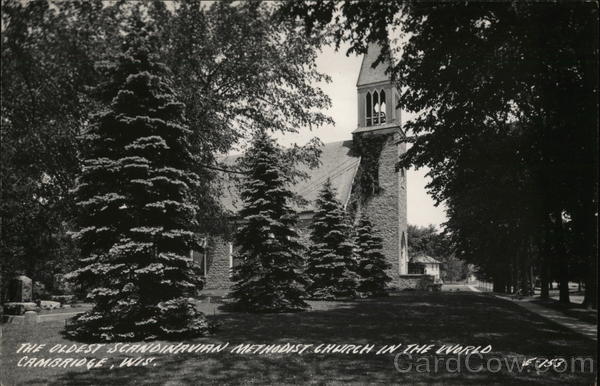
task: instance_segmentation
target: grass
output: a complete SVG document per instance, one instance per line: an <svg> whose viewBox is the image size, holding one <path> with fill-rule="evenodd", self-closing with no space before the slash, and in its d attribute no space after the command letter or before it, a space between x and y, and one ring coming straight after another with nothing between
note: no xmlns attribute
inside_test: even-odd
<svg viewBox="0 0 600 386"><path fill-rule="evenodd" d="M227 313L216 309L214 304L202 304L208 316L224 324L216 336L194 339L194 343L217 343L230 342L230 347L240 343L272 344L301 343L374 344L378 346L389 344L433 344L492 345L493 351L485 357L591 357L597 359L595 342L552 323L509 302L483 294L460 292L425 293L412 292L382 299L335 302L312 302L313 309L309 312L292 314L256 314ZM466 372L454 373L444 370L419 372L413 364L413 371L400 373L394 369L394 355L317 354L313 353L262 356L225 353L213 354L183 354L158 356L157 367L100 369L93 370L45 368L20 368L16 366L20 354L14 353L20 343L73 344L60 335L64 322L48 322L32 326L4 325L1 356L3 372L0 379L2 385L23 384L111 384L116 385L137 384L237 384L244 383L275 384L306 383L329 384L408 383L471 384L593 384L595 374L544 372L510 372L504 368L497 373L487 371L471 374Z"/></svg>
<svg viewBox="0 0 600 386"><path fill-rule="evenodd" d="M573 317L588 323L597 324L597 310L592 309L588 309L580 304L575 303L563 304L556 300L552 299L546 299L537 298L533 302L540 305L550 308L554 310L559 311L568 316Z"/></svg>

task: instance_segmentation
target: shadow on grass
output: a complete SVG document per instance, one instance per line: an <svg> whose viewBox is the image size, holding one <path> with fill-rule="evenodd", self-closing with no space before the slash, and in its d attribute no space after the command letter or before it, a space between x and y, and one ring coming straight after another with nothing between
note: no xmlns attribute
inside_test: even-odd
<svg viewBox="0 0 600 386"><path fill-rule="evenodd" d="M538 298L532 301L533 303L559 311L568 316L573 317L588 323L597 324L597 310L588 309L580 304L571 303L569 304L563 304L556 300L552 299L544 299Z"/></svg>
<svg viewBox="0 0 600 386"><path fill-rule="evenodd" d="M596 358L594 342L551 323L508 302L487 295L468 293L418 293L414 292L386 298L338 302L311 302L313 309L309 312L285 314L253 314L220 312L210 318L222 323L221 329L215 336L195 339L187 343L230 343L229 348L219 354L182 354L157 356L155 367L133 368L117 368L122 357L111 359L116 368L85 371L64 370L53 380L32 376L27 383L76 384L215 384L259 383L263 384L331 382L346 383L378 383L433 382L463 384L501 383L588 384L595 378L593 374L559 374L549 372L541 375L509 372L452 373L443 369L420 372L415 369L404 374L394 369L394 355L375 355L374 351L364 355L342 354L318 354L308 351L301 355L293 354L258 355L254 354L231 354L228 349L240 343L249 344L374 344L377 349L384 345L399 344L451 344L492 346L492 355L502 357L568 357L583 356ZM28 369L33 374L43 369Z"/></svg>

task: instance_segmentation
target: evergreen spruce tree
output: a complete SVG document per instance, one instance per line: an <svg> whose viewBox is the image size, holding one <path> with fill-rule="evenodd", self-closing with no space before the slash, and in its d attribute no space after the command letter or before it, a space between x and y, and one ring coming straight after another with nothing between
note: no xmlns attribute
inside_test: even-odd
<svg viewBox="0 0 600 386"><path fill-rule="evenodd" d="M238 229L235 236L236 245L240 247L235 259L241 262L235 268L233 278L235 282L230 295L235 301L235 307L243 311L258 312L288 312L305 310L309 305L304 302L306 281L304 274L304 248L299 241L295 228L297 217L290 205L293 194L288 188L292 175L286 162L283 152L265 132L261 131L257 135L242 161L242 167L249 173L243 181L241 195L244 205L240 213L243 223Z"/></svg>
<svg viewBox="0 0 600 386"><path fill-rule="evenodd" d="M385 289L386 285L392 279L387 275L386 270L391 268L391 265L386 261L385 256L381 253L382 245L382 239L374 234L373 226L364 213L360 218L355 230L355 238L357 262L358 267L357 272L360 277L358 290L361 296L369 297L380 296L386 296L387 293Z"/></svg>
<svg viewBox="0 0 600 386"><path fill-rule="evenodd" d="M311 232L310 239L312 243L309 253L309 259L307 265L307 276L313 281L307 290L313 299L332 299L342 297L352 297L357 296L358 276L356 272L356 262L353 255L354 246L352 240L351 227L341 203L335 197L335 190L328 179L325 183L316 201L316 211L311 224Z"/></svg>
<svg viewBox="0 0 600 386"><path fill-rule="evenodd" d="M108 341L194 336L206 333L209 328L203 314L197 310L189 298L201 284L199 274L187 259L190 249L197 246L195 232L197 207L191 203L191 190L199 183L188 141L189 132L183 117L183 105L177 102L166 80L166 68L155 60L151 34L144 31L144 24L139 19L125 39L122 53L108 66L109 80L98 88L101 101L109 104L106 110L94 116L84 134L83 167L74 192L80 209L79 231L74 234L81 248L81 266L71 276L88 291L88 297L94 304L93 309L74 318L66 331L71 336Z"/></svg>

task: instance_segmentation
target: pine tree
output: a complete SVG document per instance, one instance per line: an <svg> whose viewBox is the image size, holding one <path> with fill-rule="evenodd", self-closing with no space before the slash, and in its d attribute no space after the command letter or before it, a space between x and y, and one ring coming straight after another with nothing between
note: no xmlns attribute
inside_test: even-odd
<svg viewBox="0 0 600 386"><path fill-rule="evenodd" d="M312 243L309 253L308 267L306 272L313 283L309 286L308 290L312 298L319 299L332 299L342 297L352 297L357 295L358 277L356 273L356 262L353 255L354 247L351 236L351 227L341 203L335 197L335 190L328 179L325 183L316 201L317 208L311 224L311 232L310 239Z"/></svg>
<svg viewBox="0 0 600 386"><path fill-rule="evenodd" d="M189 150L188 136L190 132L183 117L183 105L177 101L166 80L166 68L153 55L152 35L144 30L142 22L138 22L126 37L122 53L108 66L109 80L98 88L101 101L108 102L108 109L92 117L83 137L83 167L74 192L80 212L78 222L81 228L73 235L79 242L82 254L81 265L71 276L89 291L88 298L95 304L91 310L74 318L66 331L71 336L108 341L194 336L206 333L209 328L203 314L197 310L189 298L201 284L200 275L187 259L190 249L197 246L195 232L197 207L191 203L191 191L199 182L198 175L193 172L194 158Z"/></svg>
<svg viewBox="0 0 600 386"><path fill-rule="evenodd" d="M358 290L361 295L366 297L383 296L387 295L385 288L387 283L392 279L387 275L386 270L390 269L391 265L386 261L385 256L381 253L382 245L382 239L374 234L373 226L364 213L360 218L355 230L356 255L358 262L358 267L357 272L360 277L360 281Z"/></svg>
<svg viewBox="0 0 600 386"><path fill-rule="evenodd" d="M243 181L241 195L244 205L239 214L243 222L236 232L235 240L240 249L235 258L241 262L234 270L234 283L230 296L235 299L235 307L241 310L253 312L287 312L304 310L309 306L304 302L306 281L303 271L303 247L300 243L295 228L297 217L290 205L293 194L288 188L291 174L281 148L264 132L259 132L242 161L242 167L249 173Z"/></svg>

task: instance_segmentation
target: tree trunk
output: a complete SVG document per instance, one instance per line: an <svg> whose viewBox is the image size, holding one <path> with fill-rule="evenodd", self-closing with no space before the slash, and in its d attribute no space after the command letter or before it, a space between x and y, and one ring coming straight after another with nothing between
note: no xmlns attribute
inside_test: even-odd
<svg viewBox="0 0 600 386"><path fill-rule="evenodd" d="M592 265L587 275L585 287L585 293L583 305L588 308L598 309L598 298L597 275L597 261L594 257Z"/></svg>
<svg viewBox="0 0 600 386"><path fill-rule="evenodd" d="M564 234L562 222L562 215L561 211L554 212L554 221L556 233L555 234L555 249L557 256L559 279L559 302L568 304L570 303L569 288L569 269L568 258L564 242Z"/></svg>
<svg viewBox="0 0 600 386"><path fill-rule="evenodd" d="M535 279L533 269L533 265L530 264L529 271L529 277L528 275L529 283L528 292L529 296L534 296L535 294Z"/></svg>
<svg viewBox="0 0 600 386"><path fill-rule="evenodd" d="M506 291L506 284L505 280L501 277L496 275L493 279L493 292L501 293L505 293Z"/></svg>
<svg viewBox="0 0 600 386"><path fill-rule="evenodd" d="M520 273L519 258L518 254L519 252L518 247L513 254L513 265L512 286L512 292L516 294L517 293L519 292L520 278Z"/></svg>
<svg viewBox="0 0 600 386"><path fill-rule="evenodd" d="M563 252L559 258L559 302L564 303L570 303L569 290L569 284L568 263L566 257Z"/></svg>
<svg viewBox="0 0 600 386"><path fill-rule="evenodd" d="M528 296L530 293L530 284L531 286L530 277L529 253L528 242L525 240L521 240L518 245L515 256L516 257L517 273L517 293L519 293L523 296Z"/></svg>
<svg viewBox="0 0 600 386"><path fill-rule="evenodd" d="M546 263L544 262L541 268L540 277L540 287L541 285L540 293L540 297L543 299L549 299L549 286L551 286L551 283L549 281L548 268ZM545 256L543 260L546 260Z"/></svg>
<svg viewBox="0 0 600 386"><path fill-rule="evenodd" d="M589 257L590 261L590 266L587 272L585 282L585 293L583 303L584 307L598 309L598 292L597 269L597 256L595 252Z"/></svg>
<svg viewBox="0 0 600 386"><path fill-rule="evenodd" d="M586 126L591 140L587 141L591 150L587 153L589 157L589 162L586 162L588 172L585 179L585 188L586 193L584 201L582 199L585 221L585 235L589 265L586 276L585 285L585 295L583 304L589 308L598 308L598 284L597 269L598 247L598 186L597 179L599 172L599 154L596 147L598 140L598 113L586 115L590 122ZM594 101L590 98L587 102L591 105L589 111L596 111L598 101L597 92L599 65L597 60L583 60L585 67L583 83L587 89L588 95L595 95ZM597 49L597 39L589 39L588 43L588 52L595 52ZM597 35L597 26L593 26L593 30Z"/></svg>
<svg viewBox="0 0 600 386"><path fill-rule="evenodd" d="M533 260L532 258L533 254L533 250L532 246L531 239L527 238L524 244L524 256L520 256L523 260L523 274L525 279L524 288L524 293L528 296L532 296L534 293L534 288L535 284L533 274Z"/></svg>
<svg viewBox="0 0 600 386"><path fill-rule="evenodd" d="M540 261L540 297L543 299L549 299L549 289L552 289L552 283L550 279L550 259L551 251L550 242L551 234L548 229L546 229L543 244L543 248L542 255Z"/></svg>
<svg viewBox="0 0 600 386"><path fill-rule="evenodd" d="M596 181L590 177L590 187L591 199L585 201L580 215L583 219L584 226L583 226L585 245L585 252L588 263L588 268L585 275L585 293L583 305L589 308L598 309L598 279L597 274L598 242L597 238L598 232L598 221L595 214L598 210L598 203L597 199L598 191L598 185L592 181ZM594 151L595 163L594 177L598 175L598 153ZM597 143L597 132L596 135L596 141L593 143Z"/></svg>

